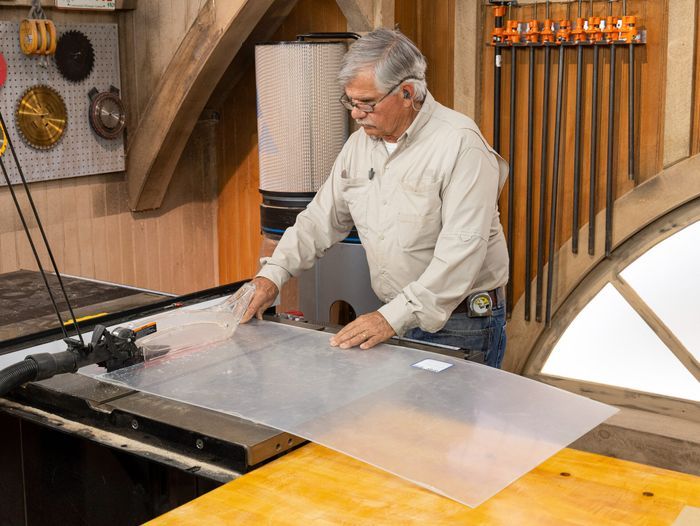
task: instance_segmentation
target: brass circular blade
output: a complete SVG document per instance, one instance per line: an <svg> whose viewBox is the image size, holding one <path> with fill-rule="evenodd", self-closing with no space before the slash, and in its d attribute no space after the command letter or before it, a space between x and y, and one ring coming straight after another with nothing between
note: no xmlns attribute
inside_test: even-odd
<svg viewBox="0 0 700 526"><path fill-rule="evenodd" d="M67 112L65 104L59 93L51 87L44 85L37 85L27 90L18 103L16 114L16 124L21 135L30 146L39 149L48 149L54 146L64 133L67 121Z"/></svg>

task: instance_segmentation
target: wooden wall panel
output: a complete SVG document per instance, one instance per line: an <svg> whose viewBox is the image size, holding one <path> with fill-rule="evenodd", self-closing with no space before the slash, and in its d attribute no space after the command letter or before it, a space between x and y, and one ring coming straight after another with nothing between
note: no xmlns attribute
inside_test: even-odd
<svg viewBox="0 0 700 526"><path fill-rule="evenodd" d="M395 0L395 19L399 29L417 45L427 59L428 66L426 75L429 90L439 102L449 107L453 107L454 97L454 43L455 21L455 0L448 0L437 2L426 0Z"/></svg>
<svg viewBox="0 0 700 526"><path fill-rule="evenodd" d="M201 121L194 130L190 146L181 159L162 208L148 213L132 213L128 207L124 173L106 174L34 183L30 187L59 269L63 273L176 293L185 293L217 285L216 232L216 148L212 150L215 134L211 121ZM122 76L122 92L133 123L152 90L204 0L179 1L140 1L136 10L113 13L68 12L49 9L46 14L57 23L118 23L120 27L120 56ZM36 264L11 200L8 188L3 186L0 190L0 272L10 272L20 268L35 269ZM0 20L18 20L26 16L28 9L0 7ZM25 213L30 211L22 190L16 186ZM41 241L33 219L30 224L34 241ZM48 258L43 248L39 248L43 266L49 268Z"/></svg>
<svg viewBox="0 0 700 526"><path fill-rule="evenodd" d="M694 36L694 71L693 94L693 109L690 148L690 155L694 155L700 152L700 60L700 1L696 0L695 7L695 26L696 30Z"/></svg>
<svg viewBox="0 0 700 526"><path fill-rule="evenodd" d="M219 143L221 164L220 173L218 212L219 276L221 282L230 282L251 277L258 270L262 239L260 231L259 210L261 199L259 192L259 179L254 64L251 57L247 70L222 106ZM297 34L311 32L346 31L346 20L334 0L300 0L281 25L272 40L294 40Z"/></svg>
<svg viewBox="0 0 700 526"><path fill-rule="evenodd" d="M201 6L209 0L141 0L136 10L122 11L118 13L121 47L121 66L125 103L129 111L129 117L134 130L141 115L161 76L198 13Z"/></svg>
<svg viewBox="0 0 700 526"><path fill-rule="evenodd" d="M215 246L215 176L207 171L201 151L194 146L182 159L163 207L156 211L134 214L128 208L124 174L107 174L55 181L32 183L30 188L60 271L66 274L98 279L174 293L185 293L217 285ZM27 239L19 221L7 187L0 187L0 273L37 268ZM25 215L31 213L21 187L16 186ZM41 242L35 222L30 220L30 230L35 243ZM50 264L45 251L41 246L39 250L44 267L48 269Z"/></svg>
<svg viewBox="0 0 700 526"><path fill-rule="evenodd" d="M647 29L647 45L635 48L635 71L638 89L635 102L636 122L635 160L638 184L650 179L663 168L663 97L665 82L666 30L667 20L665 2L644 0L629 0L628 13L638 16L639 26ZM524 291L526 166L527 152L527 109L528 51L520 50L517 55L516 142L514 164L515 182L515 212L514 252L511 256L515 262L513 281L515 303ZM574 132L576 64L576 50L565 50L565 86L562 111L562 127L559 175L559 203L556 237L557 247L568 243L572 232ZM633 189L636 184L627 178L627 131L628 55L626 47L617 49L614 157L614 195L618 198ZM609 70L609 49L600 50L598 137L598 152L596 210L604 209L605 195ZM589 159L591 108L592 50L585 52L580 197L580 224L583 228L588 222ZM544 51L537 49L534 138L535 152L533 168L533 224L537 227L538 219L541 132L542 128ZM483 55L481 113L480 127L489 141L493 139L493 48L484 46ZM510 50L504 50L502 81L501 152L507 160L509 149ZM550 85L548 152L546 163L548 181L547 200L551 186L558 50L553 50ZM567 16L567 5L551 3L551 19L558 20ZM512 9L512 17L525 20L532 18L532 6ZM486 7L481 10L487 35L494 25L491 8ZM587 234L582 232L579 239L579 257L587 257ZM500 204L504 226L507 213L507 188L502 193ZM607 2L594 2L594 14L607 14ZM532 260L533 272L536 268L535 250L537 237L535 230ZM549 227L549 203L545 215L547 232ZM616 3L614 14L622 7ZM539 9L539 18L543 19L543 10Z"/></svg>

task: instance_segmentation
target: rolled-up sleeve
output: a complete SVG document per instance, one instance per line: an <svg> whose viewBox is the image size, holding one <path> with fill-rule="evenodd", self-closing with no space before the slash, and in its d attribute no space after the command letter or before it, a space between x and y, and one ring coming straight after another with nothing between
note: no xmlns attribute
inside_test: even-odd
<svg viewBox="0 0 700 526"><path fill-rule="evenodd" d="M345 238L352 227L353 222L346 202L342 196L339 180L344 169L345 147L336 160L329 176L307 208L297 216L295 224L286 230L271 257L261 257L261 268L257 275L270 279L280 289L289 278L311 268L317 258L322 257L331 246Z"/></svg>

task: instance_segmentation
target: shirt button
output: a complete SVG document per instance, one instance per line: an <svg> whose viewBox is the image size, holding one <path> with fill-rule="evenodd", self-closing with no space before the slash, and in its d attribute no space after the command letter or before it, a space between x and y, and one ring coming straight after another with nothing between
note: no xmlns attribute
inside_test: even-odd
<svg viewBox="0 0 700 526"><path fill-rule="evenodd" d="M382 201L383 205L387 206L385 205L387 205L387 201L385 200Z"/></svg>
<svg viewBox="0 0 700 526"><path fill-rule="evenodd" d="M379 238L380 240L384 240L384 236L380 234Z"/></svg>

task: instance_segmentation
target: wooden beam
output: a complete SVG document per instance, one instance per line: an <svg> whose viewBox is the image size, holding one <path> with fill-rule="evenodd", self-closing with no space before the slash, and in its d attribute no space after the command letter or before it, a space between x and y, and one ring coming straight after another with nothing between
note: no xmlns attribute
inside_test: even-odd
<svg viewBox="0 0 700 526"><path fill-rule="evenodd" d="M348 30L358 32L367 32L373 30L373 18L374 4L373 0L336 0L337 3L347 20Z"/></svg>
<svg viewBox="0 0 700 526"><path fill-rule="evenodd" d="M700 422L700 405L693 401L639 391L586 381L539 374L530 378L594 400L624 408L661 414L694 422Z"/></svg>
<svg viewBox="0 0 700 526"><path fill-rule="evenodd" d="M371 31L379 27L384 27L393 28L395 21L395 0L336 0L337 3L347 20L348 31L363 33Z"/></svg>
<svg viewBox="0 0 700 526"><path fill-rule="evenodd" d="M695 378L700 383L700 366L697 361L678 338L639 295L619 274L611 283L623 297L643 319L645 323L649 326L664 344L689 371Z"/></svg>
<svg viewBox="0 0 700 526"><path fill-rule="evenodd" d="M456 0L455 5L454 58L454 75L453 79L454 109L476 120L478 117L477 112L479 107L477 103L479 96L481 73L481 49L483 45L483 31L480 16L480 5L476 2L472 2L468 0Z"/></svg>
<svg viewBox="0 0 700 526"><path fill-rule="evenodd" d="M669 110L665 112L663 141L664 151L663 161L665 167L691 155L691 131L693 120L694 38L696 30L695 23L695 14L696 4L695 0L676 0L668 3L669 28L673 28L668 34L665 100L663 107Z"/></svg>
<svg viewBox="0 0 700 526"><path fill-rule="evenodd" d="M263 42L270 40L298 2L298 0L275 0L273 4L261 19L241 48L222 76L210 98L209 107L219 110L233 91L254 60L254 48L256 43Z"/></svg>
<svg viewBox="0 0 700 526"><path fill-rule="evenodd" d="M224 2L208 0L202 8L164 73L143 113L136 130L132 133L127 154L127 172L130 208L137 211L159 208L161 204L174 170L198 119L219 80L232 60L261 18L272 4L274 0L231 0Z"/></svg>
<svg viewBox="0 0 700 526"><path fill-rule="evenodd" d="M639 410L623 409L574 442L568 447L603 455L695 475L700 477L700 423Z"/></svg>

